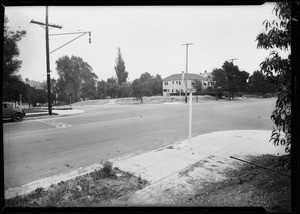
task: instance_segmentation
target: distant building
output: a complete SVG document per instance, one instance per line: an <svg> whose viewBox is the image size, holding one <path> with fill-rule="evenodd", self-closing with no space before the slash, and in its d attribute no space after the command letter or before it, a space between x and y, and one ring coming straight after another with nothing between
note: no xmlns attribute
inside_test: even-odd
<svg viewBox="0 0 300 214"><path fill-rule="evenodd" d="M174 74L163 79L163 96L167 96L173 93L185 92L185 84L184 80L188 80L187 81L187 89L192 88L192 82L193 84L195 80L205 81L207 80L203 77L197 74L188 73L184 73L184 79L182 73L178 73L180 74Z"/></svg>
<svg viewBox="0 0 300 214"><path fill-rule="evenodd" d="M205 89L209 86L213 86L214 83L211 74L205 71L205 73L203 74L184 73L184 79L182 73L176 74L174 74L163 79L163 83L162 81L163 87L163 96L167 96L174 93L180 93L180 90L183 94L185 91L185 84L184 80L188 80L187 81L187 87L188 89L192 88L192 84L197 80L201 81L203 89Z"/></svg>
<svg viewBox="0 0 300 214"><path fill-rule="evenodd" d="M202 74L201 72L200 75L201 76L205 78L204 82L203 80L202 83L202 88L205 89L210 86L211 87L213 87L215 82L214 80L213 82L213 78L211 74L212 73L210 73L206 71Z"/></svg>

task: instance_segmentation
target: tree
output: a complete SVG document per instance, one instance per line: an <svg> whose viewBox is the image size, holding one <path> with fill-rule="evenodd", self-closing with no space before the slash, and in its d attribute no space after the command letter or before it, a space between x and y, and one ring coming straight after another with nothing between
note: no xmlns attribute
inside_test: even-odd
<svg viewBox="0 0 300 214"><path fill-rule="evenodd" d="M108 95L106 91L106 85L107 83L103 80L99 81L97 83L97 98L100 99L105 99Z"/></svg>
<svg viewBox="0 0 300 214"><path fill-rule="evenodd" d="M21 61L15 58L18 57L20 52L16 42L18 42L26 35L26 31L23 31L25 30L13 32L15 31L10 31L8 25L7 27L8 22L9 22L7 17L5 15L4 26L3 47L3 82L5 82L12 76L17 72L21 65L22 61Z"/></svg>
<svg viewBox="0 0 300 214"><path fill-rule="evenodd" d="M128 83L123 82L119 87L119 97L127 97L131 96L132 92L132 89L130 84Z"/></svg>
<svg viewBox="0 0 300 214"><path fill-rule="evenodd" d="M115 62L116 60L116 66L114 67L115 69L116 74L117 78L117 82L120 86L122 83L126 83L126 81L128 76L128 72L125 69L125 65L124 61L122 57L121 50L122 49L118 48L118 57L117 55Z"/></svg>
<svg viewBox="0 0 300 214"><path fill-rule="evenodd" d="M198 80L194 80L193 88L196 90L196 94L197 93L201 92L202 88L202 81Z"/></svg>
<svg viewBox="0 0 300 214"><path fill-rule="evenodd" d="M111 97L112 98L117 98L119 95L119 86L116 79L113 77L109 78L108 77L107 82L105 88L107 95Z"/></svg>
<svg viewBox="0 0 300 214"><path fill-rule="evenodd" d="M36 106L37 103L47 103L48 98L47 96L47 92L45 90L32 88L29 93L30 101L33 106Z"/></svg>
<svg viewBox="0 0 300 214"><path fill-rule="evenodd" d="M273 129L270 141L272 141L275 146L280 144L286 146L286 152L290 153L291 149L291 107L292 102L291 95L291 56L289 52L287 59L279 56L279 50L284 51L289 51L291 47L291 27L292 23L291 14L291 3L287 2L277 2L273 10L278 19L273 21L267 20L263 22L265 29L265 31L259 34L256 39L258 48L270 49L272 50L269 55L260 65L261 70L267 77L268 81L277 85L276 96L277 94L277 99L275 109L272 113L271 118L274 122L277 127ZM297 3L293 5L299 9Z"/></svg>
<svg viewBox="0 0 300 214"><path fill-rule="evenodd" d="M92 72L92 67L86 62L84 62L82 58L74 56L73 55L70 59L68 56L60 57L56 62L57 67L56 68L59 77L57 81L57 87L59 94L59 99L63 101L68 102L69 98L68 94L71 93L72 95L72 101L76 102L82 99L86 100L87 99L94 99L96 94L96 79L98 79L97 75Z"/></svg>
<svg viewBox="0 0 300 214"><path fill-rule="evenodd" d="M227 81L227 90L229 93L230 99L234 99L234 93L240 91L245 91L247 87L247 81L249 74L248 72L242 71L239 70L238 66L233 66L235 65L231 62L225 61L222 67L223 71L224 70Z"/></svg>
<svg viewBox="0 0 300 214"><path fill-rule="evenodd" d="M132 86L132 95L140 99L142 104L143 101L143 96L147 96L160 95L162 94L162 79L160 75L152 76L150 73L146 72L141 74L139 79L135 79L132 83L131 88Z"/></svg>
<svg viewBox="0 0 300 214"><path fill-rule="evenodd" d="M16 75L16 74L21 66L22 61L18 60L17 58L20 52L17 43L26 35L26 31L10 31L8 25L8 19L5 15L4 25L3 44L3 72L2 76L3 86L3 90L2 94L3 96L3 100L16 101L20 99L20 93L24 98L26 95L26 84L22 81L21 77Z"/></svg>
<svg viewBox="0 0 300 214"><path fill-rule="evenodd" d="M151 86L152 94L155 95L162 95L162 79L160 75L158 74L153 78L152 78L151 82Z"/></svg>
<svg viewBox="0 0 300 214"><path fill-rule="evenodd" d="M262 95L267 93L271 93L275 92L274 84L269 83L267 80L266 76L260 71L255 71L249 78L249 87L248 91L251 93L257 94L258 95Z"/></svg>
<svg viewBox="0 0 300 214"><path fill-rule="evenodd" d="M20 93L24 99L25 98L27 97L27 89L26 84L22 81L21 76L13 75L6 80L6 81L3 86L3 100L10 101L14 101L12 102L19 101L20 99Z"/></svg>
<svg viewBox="0 0 300 214"><path fill-rule="evenodd" d="M139 79L135 79L132 83L132 90L133 96L134 96L142 101L140 102L143 103L143 96L145 96L149 90L145 84Z"/></svg>

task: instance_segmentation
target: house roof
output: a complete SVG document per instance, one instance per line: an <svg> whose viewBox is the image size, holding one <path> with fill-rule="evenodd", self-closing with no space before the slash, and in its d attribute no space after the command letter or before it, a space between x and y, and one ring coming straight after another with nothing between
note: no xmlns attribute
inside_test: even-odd
<svg viewBox="0 0 300 214"><path fill-rule="evenodd" d="M183 74L185 75L185 79L188 80L206 80L206 78L201 76L197 74L187 73ZM163 79L163 81L175 81L182 80L182 75L181 73L179 74L174 74Z"/></svg>

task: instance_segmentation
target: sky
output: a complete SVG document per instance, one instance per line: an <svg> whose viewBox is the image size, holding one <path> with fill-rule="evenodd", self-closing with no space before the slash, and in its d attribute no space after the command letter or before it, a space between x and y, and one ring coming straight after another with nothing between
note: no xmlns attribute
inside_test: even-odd
<svg viewBox="0 0 300 214"><path fill-rule="evenodd" d="M160 74L162 78L177 73L186 72L186 46L182 44L191 43L188 47L188 73L197 73L210 72L215 68L221 68L224 62L234 58L234 64L251 75L254 71L259 70L259 65L269 54L270 50L258 49L256 38L258 34L264 31L263 21L267 19L272 20L276 18L272 11L275 3L269 2L262 5L254 6L48 6L49 23L62 26L61 29L51 28L48 34L55 34L91 31L91 45L87 34L50 54L50 62L51 78L58 78L55 61L64 56L76 56L80 57L91 66L99 81L116 76L114 68L116 64L117 50L120 46L126 70L129 74L127 80L131 82L143 73L148 72L152 75ZM10 6L5 8L5 14L8 18L10 30L25 30L27 33L18 44L20 51L18 59L22 60L22 65L18 73L23 79L27 78L31 80L46 81L46 59L45 28L29 22L33 20L45 23L46 6ZM50 52L80 35L70 34L68 35L53 35L49 37Z"/></svg>

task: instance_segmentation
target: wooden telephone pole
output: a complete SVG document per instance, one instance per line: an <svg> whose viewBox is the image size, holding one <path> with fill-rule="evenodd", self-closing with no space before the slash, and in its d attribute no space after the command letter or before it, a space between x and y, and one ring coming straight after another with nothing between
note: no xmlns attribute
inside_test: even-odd
<svg viewBox="0 0 300 214"><path fill-rule="evenodd" d="M231 61L233 63L234 60L237 60L237 58L231 58L233 59L228 59L228 61Z"/></svg>
<svg viewBox="0 0 300 214"><path fill-rule="evenodd" d="M34 21L32 19L30 23L38 24L44 26L45 26L46 48L46 54L47 76L47 82L48 100L48 109L49 115L52 115L52 107L51 98L50 73L50 64L49 47L49 27L57 28L61 29L63 27L61 26L52 24L48 24L48 6L46 6L46 14L45 23Z"/></svg>

